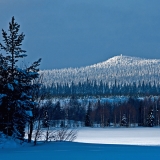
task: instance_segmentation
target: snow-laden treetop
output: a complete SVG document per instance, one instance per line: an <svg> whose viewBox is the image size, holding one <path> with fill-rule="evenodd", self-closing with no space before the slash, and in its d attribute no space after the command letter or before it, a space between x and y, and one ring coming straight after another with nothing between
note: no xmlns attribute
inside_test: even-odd
<svg viewBox="0 0 160 160"><path fill-rule="evenodd" d="M88 79L92 81L96 81L99 82L102 80L103 82L112 83L116 80L117 82L128 83L143 81L146 83L150 82L153 83L154 81L159 84L160 76L160 60L158 59L147 59L135 57L126 56L120 55L121 56L116 56L107 60L103 62L99 63L89 66L77 68L66 68L62 69L44 70L39 73L44 75L44 81L46 85L50 85L53 83L59 83L63 84L72 82L77 84L79 82L83 82L87 80Z"/></svg>

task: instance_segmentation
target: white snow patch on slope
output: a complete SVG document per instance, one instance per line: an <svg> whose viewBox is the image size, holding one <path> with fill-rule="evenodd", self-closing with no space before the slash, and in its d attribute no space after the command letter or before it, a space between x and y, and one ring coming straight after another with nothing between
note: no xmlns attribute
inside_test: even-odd
<svg viewBox="0 0 160 160"><path fill-rule="evenodd" d="M154 82L159 83L160 67L160 60L158 59L145 59L136 57L124 56L116 56L114 57L109 59L109 60L89 66L78 68L66 68L62 69L44 70L39 73L44 75L44 81L46 85L50 85L53 83L59 83L63 84L67 83L71 83L72 81L76 84L79 82L83 82L87 80L87 78L91 81L95 80L99 83L101 79L104 82L111 83L111 81L113 84L116 78L117 82L129 83L142 81L147 82Z"/></svg>

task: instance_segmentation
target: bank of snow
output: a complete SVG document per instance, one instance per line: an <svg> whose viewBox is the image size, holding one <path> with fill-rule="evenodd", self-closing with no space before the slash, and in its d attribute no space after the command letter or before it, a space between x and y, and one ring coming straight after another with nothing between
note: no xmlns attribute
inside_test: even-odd
<svg viewBox="0 0 160 160"><path fill-rule="evenodd" d="M68 142L54 142L56 143L52 143L42 144L35 147L30 147L14 149L0 150L0 159L3 160L34 160L38 159L39 160L72 160L129 160L156 160L160 159L160 147L151 146L153 147L145 146L137 146L119 145L115 145L93 144L74 143Z"/></svg>
<svg viewBox="0 0 160 160"><path fill-rule="evenodd" d="M51 159L58 160L129 160L127 159L133 160L137 159L137 160L141 159L150 160L160 159L160 128L81 128L78 133L78 138L77 136L76 142L53 142L45 143L39 142L37 146L23 146L19 147L0 149L0 160L33 160L37 159L40 160L53 160Z"/></svg>

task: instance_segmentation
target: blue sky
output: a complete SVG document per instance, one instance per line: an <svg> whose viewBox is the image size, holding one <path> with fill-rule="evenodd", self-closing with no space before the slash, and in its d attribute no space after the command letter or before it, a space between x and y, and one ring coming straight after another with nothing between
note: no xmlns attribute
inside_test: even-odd
<svg viewBox="0 0 160 160"><path fill-rule="evenodd" d="M160 58L160 12L159 8L160 4L160 0L149 1L151 0L74 0L48 0L44 1L40 0L13 0L15 1L7 0L0 0L0 29L8 30L8 24L12 16L15 16L16 21L21 25L21 29L26 35L23 45L23 49L27 50L28 56L24 63L36 61L40 57L42 58L41 69L48 69L70 67L77 67L89 65L103 61L104 61L113 56L122 54L132 56L136 56L146 58ZM0 40L2 43L2 39L0 35Z"/></svg>

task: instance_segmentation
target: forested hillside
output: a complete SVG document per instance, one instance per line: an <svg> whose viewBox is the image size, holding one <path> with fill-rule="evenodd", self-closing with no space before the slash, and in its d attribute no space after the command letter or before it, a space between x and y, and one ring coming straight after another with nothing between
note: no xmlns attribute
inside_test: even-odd
<svg viewBox="0 0 160 160"><path fill-rule="evenodd" d="M74 84L78 84L80 82L86 82L88 78L88 80L94 82L92 81L97 81L98 85L102 80L105 83L112 84L116 81L121 84L121 83L126 84L132 83L134 82L138 84L140 80L145 82L143 83L150 83L148 82L159 84L160 76L160 60L156 59L145 59L134 57L125 56L119 55L121 56L116 56L104 62L89 66L78 68L66 68L62 69L44 70L39 72L41 75L42 73L44 77L44 81L46 85L51 85L54 83L60 83L64 85L64 84L69 83L69 85L73 82Z"/></svg>
<svg viewBox="0 0 160 160"><path fill-rule="evenodd" d="M56 69L50 70L44 70L39 72L43 77L44 84L42 88L43 91L47 91L49 96L68 96L75 95L82 96L91 95L98 96L96 95L109 96L115 96L119 95L130 96L142 96L155 95L159 95L160 91L160 69L159 71L160 65L160 60L152 59L144 59L133 57L125 56L117 56L110 59L104 62L89 66L85 67L77 68Z"/></svg>

